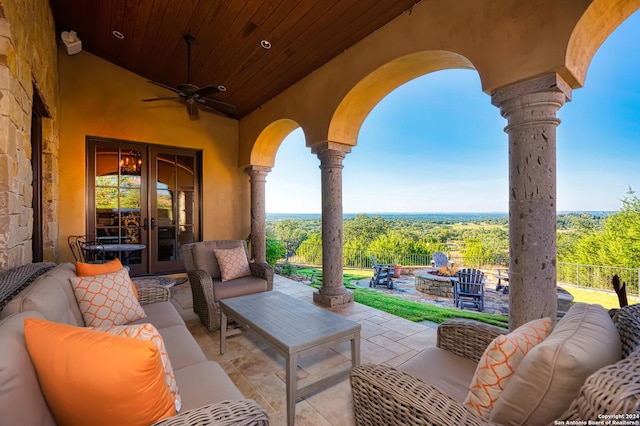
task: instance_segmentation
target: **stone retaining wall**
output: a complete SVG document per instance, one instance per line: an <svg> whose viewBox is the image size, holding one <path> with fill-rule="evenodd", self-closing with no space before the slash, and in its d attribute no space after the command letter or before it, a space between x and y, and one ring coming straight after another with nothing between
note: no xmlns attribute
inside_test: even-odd
<svg viewBox="0 0 640 426"><path fill-rule="evenodd" d="M424 272L415 271L414 274L415 282L415 286L417 290L423 293L441 297L453 298L454 295L453 288L451 281L448 277L443 277L434 275Z"/></svg>

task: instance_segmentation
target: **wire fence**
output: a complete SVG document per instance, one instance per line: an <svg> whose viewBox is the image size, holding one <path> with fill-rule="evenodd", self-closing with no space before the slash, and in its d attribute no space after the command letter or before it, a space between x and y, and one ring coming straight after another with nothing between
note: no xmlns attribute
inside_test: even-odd
<svg viewBox="0 0 640 426"><path fill-rule="evenodd" d="M622 282L626 283L626 290L628 295L639 296L640 268L629 268L599 265L589 265L561 262L557 262L557 280L560 285L572 285L578 287L608 291L612 291L611 278L617 274ZM431 254L411 253L394 253L344 247L343 252L343 267L349 268L364 269L372 268L372 255L378 263L400 265L414 269L431 266ZM299 265L318 267L322 266L322 246L318 244L289 242L281 242L286 249L286 256L279 261ZM454 256L449 258L458 268L465 267L472 267L487 270L508 267L508 259L500 257L488 258L467 258Z"/></svg>

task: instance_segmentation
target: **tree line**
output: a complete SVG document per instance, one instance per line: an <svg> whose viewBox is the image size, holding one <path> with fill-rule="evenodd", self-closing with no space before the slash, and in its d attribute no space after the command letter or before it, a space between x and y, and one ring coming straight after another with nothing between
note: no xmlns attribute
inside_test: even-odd
<svg viewBox="0 0 640 426"><path fill-rule="evenodd" d="M379 215L360 214L344 221L343 230L344 251L346 264L353 264L348 257L358 253L430 254L436 251L442 251L461 258L465 264L474 264L478 259L495 264L507 264L509 253L508 218L485 218L461 223L454 220L430 220L426 219L384 218ZM557 258L559 262L616 266L635 268L640 267L640 200L630 188L619 210L610 214L578 213L558 214L557 219ZM320 257L321 237L321 219L282 219L267 222L267 257L273 261L285 257L287 251L294 252L300 250L309 253L315 250Z"/></svg>

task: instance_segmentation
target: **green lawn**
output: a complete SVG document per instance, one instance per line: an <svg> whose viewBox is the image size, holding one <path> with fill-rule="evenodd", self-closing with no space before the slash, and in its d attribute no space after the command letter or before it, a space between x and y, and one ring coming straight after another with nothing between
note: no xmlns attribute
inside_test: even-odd
<svg viewBox="0 0 640 426"><path fill-rule="evenodd" d="M347 270L344 274L344 285L354 292L354 301L394 315L416 322L427 320L437 323L441 323L451 318L468 318L503 327L508 328L508 317L504 316L471 312L452 308L447 308L406 300L367 289L360 288L350 284L351 281L363 279L372 276L372 272L368 270ZM321 269L315 268L296 269L296 273L313 277L315 281L311 285L317 288L322 285Z"/></svg>
<svg viewBox="0 0 640 426"><path fill-rule="evenodd" d="M606 309L619 308L619 302L616 294L612 292L608 292L597 290L593 290L562 285L563 288L574 296L574 302L582 302L592 304L599 304L606 308ZM628 296L628 300L629 304L640 303L640 298Z"/></svg>
<svg viewBox="0 0 640 426"><path fill-rule="evenodd" d="M415 322L427 320L437 323L441 323L451 318L468 318L503 327L508 327L508 317L496 315L478 313L452 308L441 307L407 300L362 288L350 284L351 281L360 280L370 277L374 274L371 269L344 269L344 286L354 291L354 301ZM582 302L592 304L599 304L608 309L620 307L616 293L566 286L562 287L572 294L575 302ZM318 268L302 268L295 271L296 273L314 277L313 287L319 288L322 284L322 270ZM640 298L629 296L629 304L640 303Z"/></svg>

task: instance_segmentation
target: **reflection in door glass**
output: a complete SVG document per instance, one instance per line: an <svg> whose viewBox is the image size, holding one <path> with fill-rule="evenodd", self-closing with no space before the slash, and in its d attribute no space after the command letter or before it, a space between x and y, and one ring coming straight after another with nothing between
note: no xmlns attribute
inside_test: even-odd
<svg viewBox="0 0 640 426"><path fill-rule="evenodd" d="M97 146L95 152L95 227L98 240L104 244L140 243L140 226L142 156L141 151L125 149L109 146ZM140 253L133 253L128 259L129 264L141 263ZM126 256L127 253L109 252L108 256L112 258Z"/></svg>
<svg viewBox="0 0 640 426"><path fill-rule="evenodd" d="M158 228L157 239L157 261L172 261L181 259L180 245L194 241L194 224L196 207L194 203L195 188L194 171L195 162L194 157L162 153L157 155L156 214Z"/></svg>

